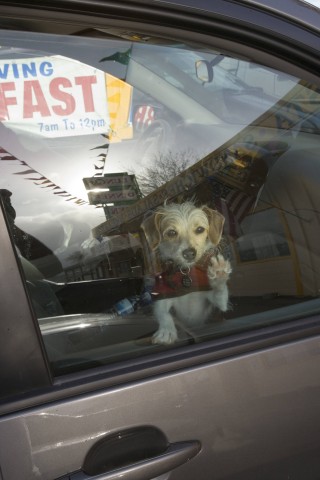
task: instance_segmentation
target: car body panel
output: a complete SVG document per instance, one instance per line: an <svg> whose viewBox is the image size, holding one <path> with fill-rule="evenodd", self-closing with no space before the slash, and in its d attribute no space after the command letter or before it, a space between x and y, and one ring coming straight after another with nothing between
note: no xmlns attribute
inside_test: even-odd
<svg viewBox="0 0 320 480"><path fill-rule="evenodd" d="M136 382L62 402L58 402L5 417L0 421L1 437L6 439L6 446L1 449L2 478L18 478L22 471L25 480L36 478L47 480L81 469L86 453L97 440L123 429L140 425L152 425L163 431L170 442L175 442L200 439L202 450L193 460L171 473L170 478L175 479L195 478L206 479L212 476L216 478L284 478L286 474L293 478L315 479L320 463L318 452L318 423L314 420L320 416L319 395L319 348L320 336L310 339L214 363L155 377L147 382ZM308 465L301 475L301 464ZM19 462L14 461L18 453Z"/></svg>

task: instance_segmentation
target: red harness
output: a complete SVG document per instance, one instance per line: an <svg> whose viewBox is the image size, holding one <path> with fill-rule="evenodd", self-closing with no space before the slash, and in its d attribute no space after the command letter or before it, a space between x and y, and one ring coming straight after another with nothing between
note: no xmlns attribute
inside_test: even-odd
<svg viewBox="0 0 320 480"><path fill-rule="evenodd" d="M186 267L181 267L170 264L166 271L165 271L155 276L155 284L152 293L153 300L160 300L158 299L177 297L197 291L206 291L211 290L207 274L207 269L212 257L215 255L215 249L210 249L205 253L197 263L190 268Z"/></svg>

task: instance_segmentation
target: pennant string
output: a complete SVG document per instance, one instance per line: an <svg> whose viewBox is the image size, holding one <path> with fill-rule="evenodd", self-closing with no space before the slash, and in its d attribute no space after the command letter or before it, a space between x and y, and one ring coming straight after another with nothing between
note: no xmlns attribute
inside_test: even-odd
<svg viewBox="0 0 320 480"><path fill-rule="evenodd" d="M16 161L20 162L20 166L24 166L28 169L21 172L16 172L12 174L17 175L28 175L32 173L39 175L39 178L31 177L26 177L23 179L33 181L33 183L41 188L52 188L52 190L61 190L59 191L54 191L53 194L61 196L66 198L66 201L74 201L75 204L80 205L84 205L90 203L77 197L72 197L67 191L63 190L49 179L41 174L41 173L33 169L24 161L20 160L8 152L2 147L0 147L0 161Z"/></svg>

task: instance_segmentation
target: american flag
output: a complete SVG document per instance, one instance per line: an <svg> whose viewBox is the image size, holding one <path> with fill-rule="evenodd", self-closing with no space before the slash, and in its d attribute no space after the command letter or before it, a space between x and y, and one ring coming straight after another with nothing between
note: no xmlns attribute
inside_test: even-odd
<svg viewBox="0 0 320 480"><path fill-rule="evenodd" d="M224 233L235 238L239 237L242 233L241 224L243 220L252 210L256 200L255 196L251 196L240 190L234 189L215 181L212 181L213 193L215 207L225 218Z"/></svg>
<svg viewBox="0 0 320 480"><path fill-rule="evenodd" d="M137 110L134 117L134 121L135 129L138 131L142 131L150 125L154 120L155 112L153 107L149 105L141 105Z"/></svg>

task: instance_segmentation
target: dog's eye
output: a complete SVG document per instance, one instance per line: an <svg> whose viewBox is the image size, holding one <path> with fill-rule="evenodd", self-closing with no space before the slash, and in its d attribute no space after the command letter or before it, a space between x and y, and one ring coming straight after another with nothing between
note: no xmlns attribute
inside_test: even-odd
<svg viewBox="0 0 320 480"><path fill-rule="evenodd" d="M175 230L171 229L167 231L166 234L168 237L172 238L176 236L177 234L177 232Z"/></svg>
<svg viewBox="0 0 320 480"><path fill-rule="evenodd" d="M204 232L205 230L205 228L201 226L199 226L195 231L196 234L200 234Z"/></svg>

